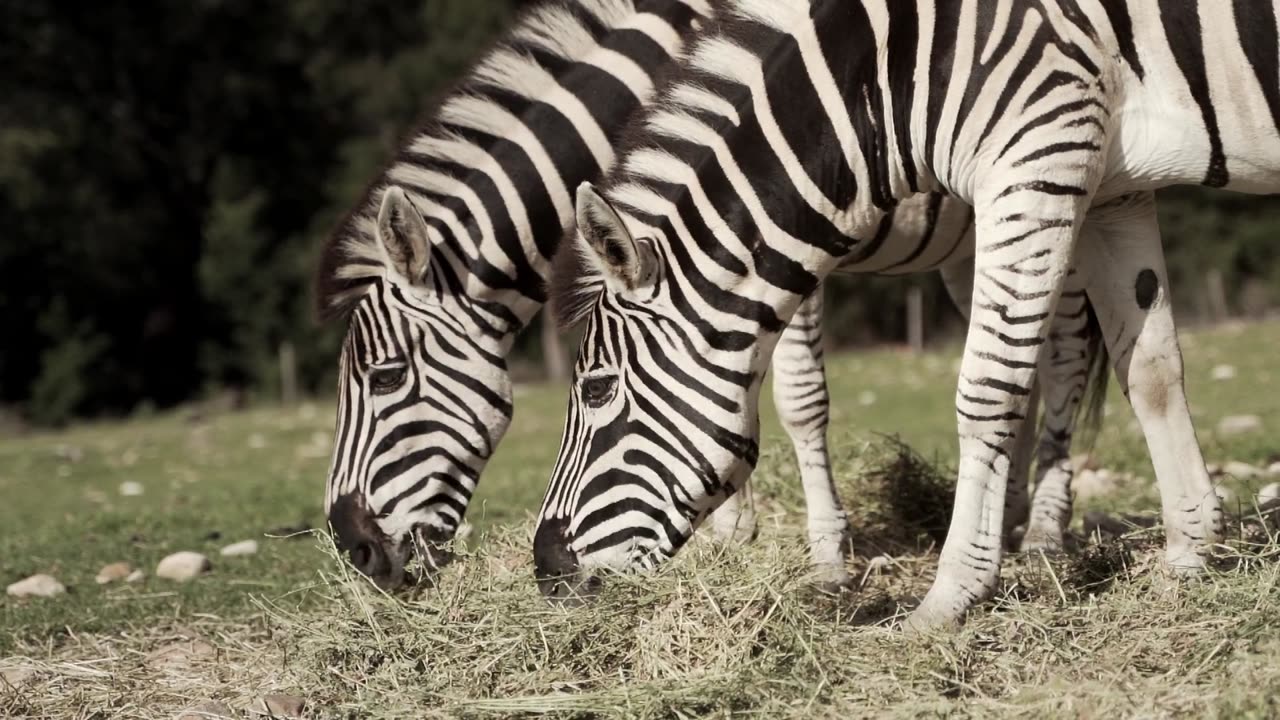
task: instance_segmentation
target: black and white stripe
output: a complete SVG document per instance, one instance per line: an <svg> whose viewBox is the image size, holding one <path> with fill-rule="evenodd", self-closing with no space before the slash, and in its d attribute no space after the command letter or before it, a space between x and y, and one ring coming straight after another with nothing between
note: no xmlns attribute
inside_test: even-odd
<svg viewBox="0 0 1280 720"><path fill-rule="evenodd" d="M1166 185L1203 183L1254 193L1280 189L1280 135L1277 131L1274 6L1263 2L896 0L739 0L731 4L742 19L700 39L660 107L649 111L603 195L587 184L577 192L580 245L567 250L554 287L568 316L586 323L562 446L540 516L534 559L545 578L602 568L648 567L675 552L707 513L744 482L756 459L760 378L789 319L833 270L920 272L946 265L955 252L938 241L910 247L885 231L895 205L919 193L944 192L975 207L973 306L956 399L961 453L955 513L934 586L911 620L916 626L955 620L996 586L1002 549L1003 501L1041 355L1056 310L1078 314L1081 290L1092 304L1120 380L1147 435L1161 489L1171 566L1194 573L1220 532L1220 511L1190 422L1151 191ZM1077 401L1062 395L1048 401L1054 408Z"/></svg>

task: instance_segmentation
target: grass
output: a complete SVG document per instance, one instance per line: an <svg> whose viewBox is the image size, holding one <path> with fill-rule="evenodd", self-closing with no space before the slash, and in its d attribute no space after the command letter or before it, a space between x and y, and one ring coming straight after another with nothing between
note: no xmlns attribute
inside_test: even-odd
<svg viewBox="0 0 1280 720"><path fill-rule="evenodd" d="M891 621L926 590L936 564L937 513L945 506L955 454L952 402L957 347L917 357L890 351L828 357L836 408L832 445L842 496L854 515L859 590L834 599L812 590L805 562L799 484L790 449L772 417L766 417L764 451L755 480L762 513L760 539L743 549L698 542L656 576L613 579L600 603L570 611L545 604L531 582L529 513L536 508L558 441L564 388L530 387L520 391L516 421L485 477L470 517L477 536L435 588L408 599L388 599L345 570L321 536L267 537L287 526L319 526L332 411L328 404L203 416L193 411L0 440L0 581L48 571L69 585L69 594L52 600L0 600L0 717L159 717L208 698L242 709L258 694L283 691L307 696L320 716L393 717L551 713L559 716L688 717L739 713L803 717L830 715L1147 717L1156 716L1273 717L1280 713L1280 548L1256 526L1234 534L1220 567L1203 580L1177 583L1157 568L1159 533L1140 533L1063 558L1010 558L999 598L976 611L958 634L910 639L890 630ZM1265 463L1280 446L1268 432L1280 426L1280 403L1271 387L1271 351L1280 341L1280 322L1186 333L1188 390L1208 460ZM151 572L160 556L185 548L207 553L215 564L212 575L182 585L150 577L140 584L99 586L91 579L102 564L123 559ZM1151 478L1145 447L1122 398L1114 391L1095 456L1107 467ZM1159 507L1152 482L1136 481L1077 505L1084 511L1149 512ZM1264 432L1227 438L1213 432L1219 418L1233 414L1257 414ZM263 548L251 558L220 558L220 545L255 537ZM1225 479L1242 511L1265 479ZM1223 361L1237 366L1236 379L1212 382L1209 370ZM117 489L126 480L142 484L144 494L125 498ZM887 568L872 571L866 560L883 552L894 558ZM906 447L879 437L880 432L899 434Z"/></svg>

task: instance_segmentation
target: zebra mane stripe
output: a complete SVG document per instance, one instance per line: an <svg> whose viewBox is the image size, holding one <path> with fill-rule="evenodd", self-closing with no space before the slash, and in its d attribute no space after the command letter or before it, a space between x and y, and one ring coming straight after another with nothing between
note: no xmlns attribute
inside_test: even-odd
<svg viewBox="0 0 1280 720"><path fill-rule="evenodd" d="M551 0L522 11L508 30L490 45L459 82L427 104L427 114L399 139L394 155L366 187L359 201L341 218L321 249L313 289L313 309L318 322L326 322L345 317L364 296L369 286L383 273L386 260L377 240L376 219L383 189L392 183L395 170L409 165L421 168L421 158L411 157L416 145L430 148L453 139L456 134L447 132L446 124L483 125L482 106L492 102L489 97L495 88L533 97L550 88L534 87L555 79L527 52L531 49L568 60L576 60L593 51L599 45L598 31L621 24L636 13L639 0ZM707 9L697 0L684 0L685 4L698 10ZM486 132L494 129L477 127Z"/></svg>

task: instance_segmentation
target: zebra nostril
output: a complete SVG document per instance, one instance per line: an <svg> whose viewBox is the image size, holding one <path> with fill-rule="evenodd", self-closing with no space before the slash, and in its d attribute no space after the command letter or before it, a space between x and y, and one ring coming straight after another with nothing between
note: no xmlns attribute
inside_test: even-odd
<svg viewBox="0 0 1280 720"><path fill-rule="evenodd" d="M362 542L355 545L350 552L350 558L354 567L368 577L377 578L389 571L386 554L376 544L369 542Z"/></svg>

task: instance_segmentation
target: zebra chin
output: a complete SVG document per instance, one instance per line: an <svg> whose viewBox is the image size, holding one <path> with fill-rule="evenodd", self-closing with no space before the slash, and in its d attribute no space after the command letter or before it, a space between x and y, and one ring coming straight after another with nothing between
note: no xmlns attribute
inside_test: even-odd
<svg viewBox="0 0 1280 720"><path fill-rule="evenodd" d="M454 554L448 545L454 533L428 525L416 525L400 537L391 537L379 526L375 514L370 511L362 495L343 495L336 500L328 513L337 548L347 554L352 566L375 583L380 588L388 591L434 585L434 574L454 560Z"/></svg>

